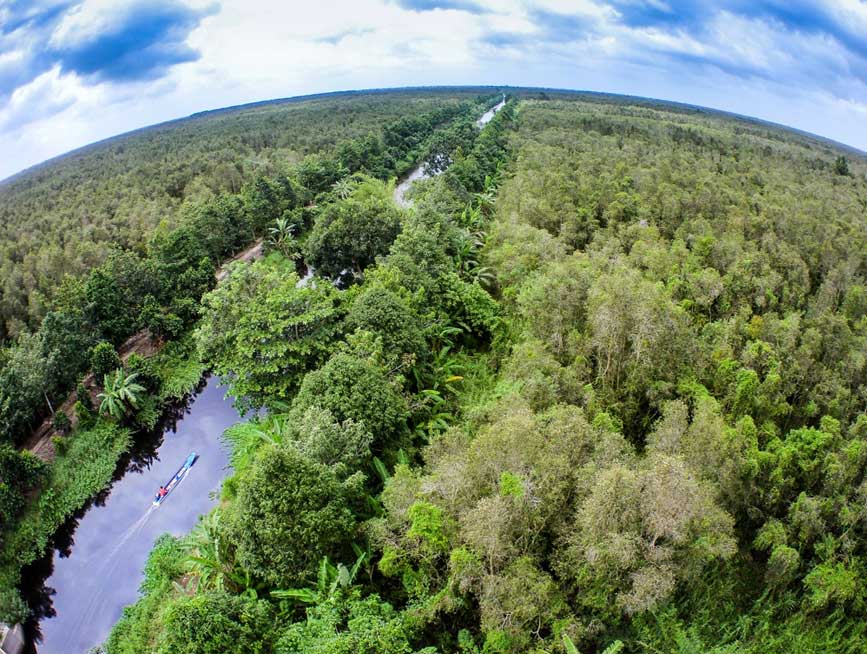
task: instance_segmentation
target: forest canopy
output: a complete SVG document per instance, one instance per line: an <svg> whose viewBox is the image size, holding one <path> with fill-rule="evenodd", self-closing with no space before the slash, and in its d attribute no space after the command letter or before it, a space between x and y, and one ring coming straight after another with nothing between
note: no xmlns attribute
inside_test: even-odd
<svg viewBox="0 0 867 654"><path fill-rule="evenodd" d="M185 537L164 536L151 553L139 602L127 608L103 648L107 654L229 651L433 654L715 653L863 652L867 643L867 429L867 159L816 138L713 112L632 98L514 89L489 125L477 127L476 117L500 98L441 95L420 124L398 107L372 108L360 121L394 119L375 133L324 146L285 169L276 151L273 173L185 213L175 230L156 228L146 256L128 252L108 256L81 280L64 282L69 300L7 350L4 370L29 370L44 351L63 356L66 332L88 343L91 368L116 368L113 344L145 321L168 338L187 338L192 356L221 376L249 419L225 431L232 464L217 506ZM4 512L19 513L28 486L43 483L44 467L7 446L4 456L14 488ZM392 181L407 170L402 161L426 162L435 175L414 185L409 208L394 203ZM256 237L266 238L266 257L232 264L216 283L216 265ZM40 369L62 389L63 367ZM39 402L38 384L29 384L25 401ZM135 323L116 307L137 307Z"/></svg>

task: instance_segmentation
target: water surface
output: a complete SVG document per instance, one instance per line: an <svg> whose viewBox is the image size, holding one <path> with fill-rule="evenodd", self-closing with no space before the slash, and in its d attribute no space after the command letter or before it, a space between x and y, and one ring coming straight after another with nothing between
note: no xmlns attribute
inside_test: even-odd
<svg viewBox="0 0 867 654"><path fill-rule="evenodd" d="M139 440L133 452L122 461L112 485L62 527L53 539L53 546L46 557L24 570L22 593L34 611L34 618L25 626L26 652L44 654L82 654L104 641L113 626L121 616L123 607L136 601L145 563L154 542L162 534L185 535L196 523L199 515L207 512L215 503L215 495L227 471L228 457L220 438L222 431L241 419L215 378L210 378L195 396L151 435ZM167 482L193 450L200 456L183 480L159 508L152 507L152 498L159 486Z"/></svg>
<svg viewBox="0 0 867 654"><path fill-rule="evenodd" d="M407 175L396 187L394 193L394 201L400 206L406 208L412 205L412 201L405 197L410 188L415 181L428 178L431 175L426 171L427 162L422 162ZM484 113L476 123L479 128L484 127L505 104L506 99L504 94L502 101ZM434 174L441 174L442 170Z"/></svg>

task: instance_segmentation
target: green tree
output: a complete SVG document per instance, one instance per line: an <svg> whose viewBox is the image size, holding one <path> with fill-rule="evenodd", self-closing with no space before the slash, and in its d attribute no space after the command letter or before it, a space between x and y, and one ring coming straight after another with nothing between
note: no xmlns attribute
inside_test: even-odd
<svg viewBox="0 0 867 654"><path fill-rule="evenodd" d="M312 284L299 288L293 263L279 255L273 255L266 260L235 267L229 277L215 290L203 298L203 320L195 335L200 355L227 381L238 405L247 408L289 401L305 373L325 361L339 332L340 313L338 293L328 284Z"/></svg>
<svg viewBox="0 0 867 654"><path fill-rule="evenodd" d="M377 256L385 255L401 228L401 212L393 203L389 186L371 178L363 178L347 198L326 204L318 214L305 246L306 260L322 275L335 278L347 270L359 277L367 266L373 263Z"/></svg>
<svg viewBox="0 0 867 654"><path fill-rule="evenodd" d="M372 450L378 454L391 451L406 432L407 408L405 400L390 383L385 371L376 364L347 353L337 353L323 367L306 375L292 405L292 411L295 416L300 416L313 406L328 410L335 420L341 423L350 420L362 426L374 436Z"/></svg>
<svg viewBox="0 0 867 654"><path fill-rule="evenodd" d="M254 576L272 586L285 588L301 586L314 577L321 556L334 555L345 545L356 524L348 503L354 487L341 482L329 467L311 460L290 446L268 446L261 451L255 463L245 477L227 524L228 531L225 542L234 544L237 562Z"/></svg>
<svg viewBox="0 0 867 654"><path fill-rule="evenodd" d="M146 296L139 315L139 321L141 325L148 328L152 334L158 338L174 338L180 335L184 325L180 317L171 312L165 310L158 302L154 296Z"/></svg>
<svg viewBox="0 0 867 654"><path fill-rule="evenodd" d="M57 395L69 389L80 374L86 370L90 362L89 353L96 340L96 335L90 324L86 321L82 311L80 309L69 311L53 311L48 313L43 320L40 330L42 350L49 376L48 387L50 395Z"/></svg>
<svg viewBox="0 0 867 654"><path fill-rule="evenodd" d="M103 391L97 396L101 400L99 411L101 415L110 416L119 420L123 418L131 408L137 408L146 389L136 382L138 375L135 373L127 375L119 368L113 372L104 376Z"/></svg>
<svg viewBox="0 0 867 654"><path fill-rule="evenodd" d="M423 333L421 321L402 297L382 286L374 285L364 289L354 301L347 316L347 324L350 330L357 329L370 331L382 339L383 356L387 367L392 370L407 364L411 366L422 364L427 357L427 346Z"/></svg>
<svg viewBox="0 0 867 654"><path fill-rule="evenodd" d="M93 270L87 280L85 288L86 302L85 312L90 322L96 326L108 341L116 345L120 343L132 333L135 327L135 313L129 302L126 292L110 271L104 267Z"/></svg>
<svg viewBox="0 0 867 654"><path fill-rule="evenodd" d="M120 358L111 343L103 341L94 346L90 354L90 364L93 374L96 379L100 379L121 367L122 363Z"/></svg>
<svg viewBox="0 0 867 654"><path fill-rule="evenodd" d="M411 644L413 633L406 618L389 604L375 595L361 599L356 592L337 602L322 603L308 610L306 619L290 626L277 643L274 654L411 654L414 650Z"/></svg>
<svg viewBox="0 0 867 654"><path fill-rule="evenodd" d="M270 651L269 638L273 617L268 603L217 591L213 591L192 597L182 597L170 603L165 609L163 624L156 651L160 654L224 654L228 652L248 652L252 654L265 654Z"/></svg>
<svg viewBox="0 0 867 654"><path fill-rule="evenodd" d="M20 452L8 444L4 443L0 445L0 527L5 527L20 511L24 505L24 496L41 482L46 475L47 467L39 458L29 452Z"/></svg>

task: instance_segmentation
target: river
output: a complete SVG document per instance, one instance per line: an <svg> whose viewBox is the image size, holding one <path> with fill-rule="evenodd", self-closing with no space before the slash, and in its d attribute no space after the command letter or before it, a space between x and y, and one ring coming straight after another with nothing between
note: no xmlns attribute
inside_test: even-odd
<svg viewBox="0 0 867 654"><path fill-rule="evenodd" d="M210 378L186 404L175 409L153 433L139 441L132 452L120 463L113 484L62 527L54 537L51 549L44 558L25 569L21 591L35 615L24 627L25 652L44 654L83 654L105 640L115 622L121 617L123 607L136 601L145 563L155 540L162 534L184 535L196 524L198 517L214 506L221 481L227 473L228 454L220 438L223 430L241 419L215 378ZM165 484L193 450L200 456L189 473L159 508L152 508L152 497L160 485Z"/></svg>
<svg viewBox="0 0 867 654"><path fill-rule="evenodd" d="M400 206L406 208L412 205L412 201L405 197L413 183L418 180L430 177L426 169L427 162L423 162L415 168L401 181L396 186L393 197L396 203ZM482 129L506 103L506 97L504 93L502 100L496 105L487 111L476 121L476 125Z"/></svg>

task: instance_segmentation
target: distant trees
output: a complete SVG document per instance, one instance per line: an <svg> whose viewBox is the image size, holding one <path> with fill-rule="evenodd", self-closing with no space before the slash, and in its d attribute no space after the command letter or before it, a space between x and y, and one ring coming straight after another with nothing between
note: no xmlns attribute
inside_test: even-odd
<svg viewBox="0 0 867 654"><path fill-rule="evenodd" d="M845 176L849 176L850 174L848 159L844 156L840 155L835 159L834 166L834 172L838 175Z"/></svg>

